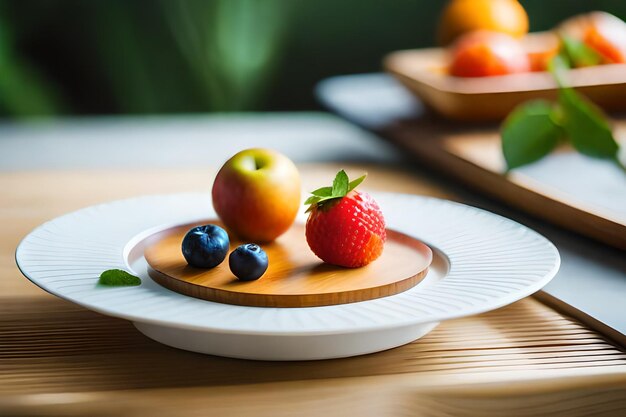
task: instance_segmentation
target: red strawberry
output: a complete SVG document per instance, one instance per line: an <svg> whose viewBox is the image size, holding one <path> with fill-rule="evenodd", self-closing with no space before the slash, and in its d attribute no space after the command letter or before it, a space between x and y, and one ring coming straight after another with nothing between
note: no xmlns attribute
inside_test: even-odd
<svg viewBox="0 0 626 417"><path fill-rule="evenodd" d="M381 255L386 237L385 222L381 211L375 200L366 193L353 190L365 179L365 175L351 182L343 170L337 174L332 187L324 187L312 192L312 196L304 204L311 204L307 212L310 212L306 225L306 238L310 248L320 259L327 263L346 267L360 267L368 264L376 259Z"/></svg>

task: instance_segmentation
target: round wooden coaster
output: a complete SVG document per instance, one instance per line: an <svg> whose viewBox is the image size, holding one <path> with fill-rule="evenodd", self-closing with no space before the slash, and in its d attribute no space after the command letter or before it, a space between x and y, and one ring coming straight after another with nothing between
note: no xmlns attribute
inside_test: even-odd
<svg viewBox="0 0 626 417"><path fill-rule="evenodd" d="M413 287L423 279L432 260L432 252L429 247L414 238L392 230L387 229L387 240L382 256L365 267L352 269L334 266L322 262L311 252L306 241L304 225L295 223L289 231L270 244L261 245L269 257L269 267L265 274L257 281L239 282L229 269L228 258L214 269L193 268L187 264L181 252L181 242L187 231L198 224L221 224L217 221L208 220L202 223L185 225L169 229L156 235L145 251L145 257L150 267L150 276L161 285L179 293L211 301L230 304L261 307L307 307L333 305L369 300L396 294ZM241 244L250 242L231 241L231 251Z"/></svg>

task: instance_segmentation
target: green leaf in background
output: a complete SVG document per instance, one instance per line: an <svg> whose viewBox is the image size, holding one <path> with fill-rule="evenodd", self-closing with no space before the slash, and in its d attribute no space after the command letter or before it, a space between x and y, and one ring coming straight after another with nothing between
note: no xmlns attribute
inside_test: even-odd
<svg viewBox="0 0 626 417"><path fill-rule="evenodd" d="M600 109L594 104L587 100L570 88L562 88L559 94L559 102L563 110L563 116L562 121L563 127L573 146L580 152L588 156L604 158L615 158L619 147L613 136L611 128L606 117Z"/></svg>
<svg viewBox="0 0 626 417"><path fill-rule="evenodd" d="M518 167L537 161L552 151L563 134L563 130L555 121L555 108L549 101L538 100L525 103L519 106L508 116L503 125L502 132L502 150L509 170Z"/></svg>
<svg viewBox="0 0 626 417"><path fill-rule="evenodd" d="M600 64L602 60L600 55L581 41L565 35L562 39L562 43L564 51L567 55L571 64L575 67L581 67L592 66Z"/></svg>
<svg viewBox="0 0 626 417"><path fill-rule="evenodd" d="M566 85L565 79L565 75L570 68L571 70L571 64L567 55L562 51L552 58L548 63L548 71L551 73L557 84L560 88Z"/></svg>
<svg viewBox="0 0 626 417"><path fill-rule="evenodd" d="M125 271L118 269L112 269L103 272L100 276L99 281L99 285L110 286L137 286L141 284L141 280L139 277L132 275Z"/></svg>
<svg viewBox="0 0 626 417"><path fill-rule="evenodd" d="M571 88L567 87L566 75L576 59L594 63L594 56L579 42L570 40L560 53L549 62L549 70L559 86L559 97L557 106L545 101L538 101L523 104L514 110L505 121L502 128L502 149L509 170L538 160L550 152L561 137L568 139L576 150L588 156L612 159L623 166L618 157L619 146L614 137L608 119L598 107Z"/></svg>
<svg viewBox="0 0 626 417"><path fill-rule="evenodd" d="M270 91L268 86L285 46L285 36L288 26L293 2L282 0L161 0L164 16L179 46L180 51L196 78L200 91L211 100L209 104L211 110L228 111L254 108L259 99Z"/></svg>
<svg viewBox="0 0 626 417"><path fill-rule="evenodd" d="M53 84L47 81L44 75L38 71L37 67L21 57L15 50L17 42L13 38L11 28L8 21L4 20L0 13L0 113L5 112L17 118L36 116L53 116L61 112L64 106L57 90Z"/></svg>

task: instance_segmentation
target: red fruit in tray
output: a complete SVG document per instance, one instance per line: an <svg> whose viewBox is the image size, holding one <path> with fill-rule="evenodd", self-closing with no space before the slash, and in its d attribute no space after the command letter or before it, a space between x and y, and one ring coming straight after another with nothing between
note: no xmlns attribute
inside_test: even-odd
<svg viewBox="0 0 626 417"><path fill-rule="evenodd" d="M557 31L560 36L566 38L570 38L582 42L599 54L602 63L626 63L626 23L617 17L605 12L594 12L576 16L568 19L558 26ZM577 66L588 66L583 63L583 65L573 62Z"/></svg>
<svg viewBox="0 0 626 417"><path fill-rule="evenodd" d="M529 72L531 68L528 56L521 42L511 36L501 33L485 31L475 31L462 36L452 47L452 55L449 71L451 75L461 77L479 77L503 75L517 73Z"/></svg>
<svg viewBox="0 0 626 417"><path fill-rule="evenodd" d="M365 266L379 257L382 253L386 235L385 223L383 215L377 203L369 194L354 189L364 180L364 176L350 182L346 173L342 170L337 174L332 187L324 187L312 192L312 196L304 203L310 205L308 212L310 212L306 225L306 238L310 248L323 261L330 264L351 268Z"/></svg>
<svg viewBox="0 0 626 417"><path fill-rule="evenodd" d="M591 13L591 23L584 33L583 41L589 46L598 52L604 58L607 63L626 63L626 23L620 19L610 14L601 12Z"/></svg>
<svg viewBox="0 0 626 417"><path fill-rule="evenodd" d="M526 37L522 42L527 54L531 68L531 71L547 71L551 60L559 53L561 45L559 37L555 34L550 32L547 32L542 34Z"/></svg>

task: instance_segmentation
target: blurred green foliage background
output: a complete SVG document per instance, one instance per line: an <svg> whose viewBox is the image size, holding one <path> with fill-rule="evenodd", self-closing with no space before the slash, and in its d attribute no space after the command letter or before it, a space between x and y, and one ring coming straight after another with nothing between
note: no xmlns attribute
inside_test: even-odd
<svg viewBox="0 0 626 417"><path fill-rule="evenodd" d="M18 118L55 115L196 112L248 110L295 110L316 108L311 90L317 81L332 75L379 71L381 56L393 50L434 45L434 35L438 16L446 2L426 0L93 0L0 0L0 117ZM569 16L592 10L605 10L624 19L626 15L626 0L521 0L530 17L532 31L548 29Z"/></svg>

